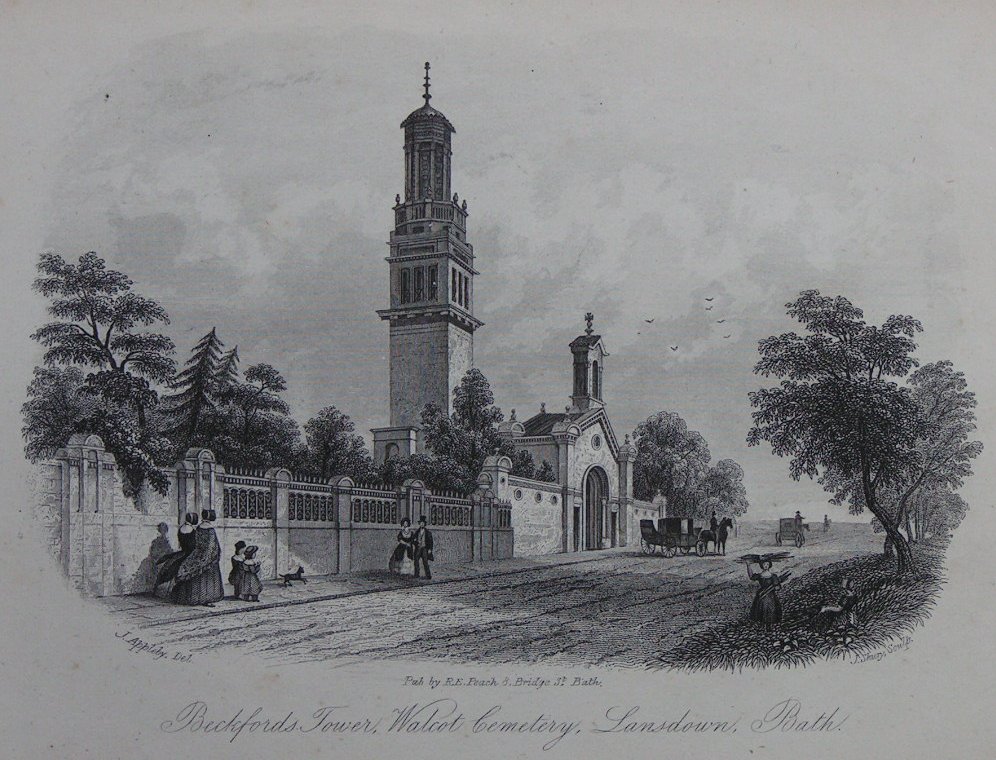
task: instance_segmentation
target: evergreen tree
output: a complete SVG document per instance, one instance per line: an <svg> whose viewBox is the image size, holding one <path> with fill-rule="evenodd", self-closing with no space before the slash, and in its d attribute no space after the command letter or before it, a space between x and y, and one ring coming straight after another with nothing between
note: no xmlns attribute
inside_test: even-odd
<svg viewBox="0 0 996 760"><path fill-rule="evenodd" d="M237 344L233 349L224 353L218 361L214 377L214 381L218 388L224 390L233 387L241 382L238 366L240 359Z"/></svg>
<svg viewBox="0 0 996 760"><path fill-rule="evenodd" d="M198 441L200 430L206 411L214 407L216 402L216 380L221 359L223 344L216 334L214 326L195 346L183 370L169 383L169 387L177 392L166 398L169 433L181 451Z"/></svg>

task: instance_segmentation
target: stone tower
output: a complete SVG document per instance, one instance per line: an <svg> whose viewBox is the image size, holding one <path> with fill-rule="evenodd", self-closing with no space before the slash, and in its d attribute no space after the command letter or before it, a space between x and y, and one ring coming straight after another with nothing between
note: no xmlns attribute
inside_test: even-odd
<svg viewBox="0 0 996 760"><path fill-rule="evenodd" d="M451 136L456 132L447 118L430 105L429 63L425 63L424 104L403 120L405 173L404 196L395 196L394 229L390 234L389 277L390 308L376 312L389 323L390 403L390 427L374 429L374 461L379 463L392 456L406 456L422 448L418 432L422 408L430 402L450 412L452 405L452 391L473 364L473 332L483 324L473 316L473 279L475 274L473 248L467 241L467 206L451 188Z"/></svg>

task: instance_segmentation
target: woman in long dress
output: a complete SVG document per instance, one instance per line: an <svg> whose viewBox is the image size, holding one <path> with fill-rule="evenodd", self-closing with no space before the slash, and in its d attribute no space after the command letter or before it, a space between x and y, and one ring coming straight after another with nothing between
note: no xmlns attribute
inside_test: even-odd
<svg viewBox="0 0 996 760"><path fill-rule="evenodd" d="M214 603L224 598L224 589L220 565L221 550L214 527L215 510L203 510L200 524L194 533L196 538L193 551L183 560L176 574L176 584L171 593L171 600L178 604L191 605L201 605L213 607Z"/></svg>
<svg viewBox="0 0 996 760"><path fill-rule="evenodd" d="M749 579L759 584L750 611L750 619L768 628L781 622L782 616L782 607L777 595L777 590L781 584L781 578L771 570L773 562L769 559L762 559L759 564L760 572L756 573L752 572L749 561L746 566Z"/></svg>
<svg viewBox="0 0 996 760"><path fill-rule="evenodd" d="M195 530L198 520L196 513L186 513L183 523L178 530L178 540L179 550L161 557L157 562L159 566L155 582L156 587L174 580L177 572L184 559L193 551L196 539Z"/></svg>
<svg viewBox="0 0 996 760"><path fill-rule="evenodd" d="M414 551L415 533L408 518L402 518L401 527L397 535L397 543L389 561L389 570L393 573L404 575L414 575Z"/></svg>

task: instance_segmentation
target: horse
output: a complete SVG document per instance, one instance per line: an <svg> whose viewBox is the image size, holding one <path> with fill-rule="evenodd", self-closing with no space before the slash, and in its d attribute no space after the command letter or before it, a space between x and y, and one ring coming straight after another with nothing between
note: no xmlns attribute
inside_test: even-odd
<svg viewBox="0 0 996 760"><path fill-rule="evenodd" d="M711 529L707 528L700 531L699 536L699 540L704 543L707 550L709 542L713 544L713 553L725 555L726 542L729 535L733 528L733 522L731 518L726 517L721 520L715 533Z"/></svg>
<svg viewBox="0 0 996 760"><path fill-rule="evenodd" d="M729 534L733 528L733 520L729 517L725 517L719 524L717 540L715 547L717 551L722 550L722 554L726 555L726 544Z"/></svg>

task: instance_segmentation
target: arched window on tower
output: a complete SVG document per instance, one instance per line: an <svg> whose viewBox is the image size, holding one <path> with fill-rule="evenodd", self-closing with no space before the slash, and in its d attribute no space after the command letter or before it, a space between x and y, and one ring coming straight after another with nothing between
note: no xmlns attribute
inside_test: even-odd
<svg viewBox="0 0 996 760"><path fill-rule="evenodd" d="M583 396L587 394L586 369L584 363L576 362L574 366L574 371L575 379L574 386L575 390L574 395L579 396Z"/></svg>
<svg viewBox="0 0 996 760"><path fill-rule="evenodd" d="M469 309L469 284L470 280L469 277L464 277L463 286L463 305Z"/></svg>
<svg viewBox="0 0 996 760"><path fill-rule="evenodd" d="M402 304L406 304L410 302L411 298L410 269L405 268L400 270L400 300Z"/></svg>
<svg viewBox="0 0 996 760"><path fill-rule="evenodd" d="M425 300L425 271L424 267L414 267L414 277L413 300L416 302L420 302Z"/></svg>
<svg viewBox="0 0 996 760"><path fill-rule="evenodd" d="M436 301L438 297L438 270L436 265L430 265L427 269L427 300L432 301Z"/></svg>
<svg viewBox="0 0 996 760"><path fill-rule="evenodd" d="M451 287L451 301L455 302L457 299L457 273L456 269L451 269L451 280L452 278Z"/></svg>
<svg viewBox="0 0 996 760"><path fill-rule="evenodd" d="M601 399L601 388L599 363L595 360L592 364L592 398Z"/></svg>

